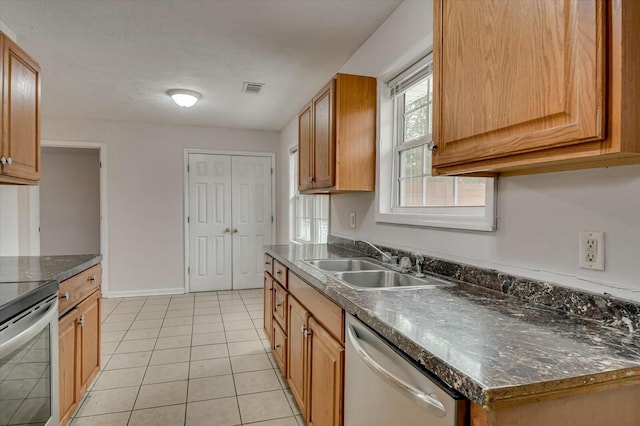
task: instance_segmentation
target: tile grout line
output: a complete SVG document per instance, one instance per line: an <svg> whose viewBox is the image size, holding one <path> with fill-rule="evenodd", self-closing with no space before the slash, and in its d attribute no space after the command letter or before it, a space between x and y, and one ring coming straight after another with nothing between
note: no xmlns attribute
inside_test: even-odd
<svg viewBox="0 0 640 426"><path fill-rule="evenodd" d="M128 426L133 416L133 412L143 386L144 380L147 374L150 363L153 356L153 353L157 344L157 337L155 342L154 347L151 351L151 353L145 367L145 371L144 373L136 394L133 405L129 413L129 416L127 422ZM169 305L167 305L167 308L164 313L160 327L160 331L162 329L162 325L167 314L170 303L170 298L169 300ZM136 319L141 312L142 308L148 300L148 297L144 304L140 308L136 317Z"/></svg>

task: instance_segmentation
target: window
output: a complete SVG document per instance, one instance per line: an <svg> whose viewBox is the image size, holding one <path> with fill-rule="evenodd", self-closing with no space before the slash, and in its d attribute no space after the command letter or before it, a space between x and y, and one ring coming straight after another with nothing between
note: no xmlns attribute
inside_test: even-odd
<svg viewBox="0 0 640 426"><path fill-rule="evenodd" d="M377 220L383 222L402 223L418 225L480 230L493 230L495 226L494 200L495 184L493 179L469 177L431 177L432 162L429 146L432 140L433 80L431 54L409 68L382 88L381 92L389 94L381 97L381 109L380 172Z"/></svg>
<svg viewBox="0 0 640 426"><path fill-rule="evenodd" d="M290 151L290 218L291 226L290 233L292 241L303 243L326 243L329 229L329 195L301 195L298 191L298 152L296 147Z"/></svg>

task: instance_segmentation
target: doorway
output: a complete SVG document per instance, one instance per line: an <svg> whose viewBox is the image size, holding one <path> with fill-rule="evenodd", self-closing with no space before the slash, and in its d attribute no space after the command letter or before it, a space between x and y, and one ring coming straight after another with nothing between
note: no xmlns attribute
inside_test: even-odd
<svg viewBox="0 0 640 426"><path fill-rule="evenodd" d="M41 255L56 254L101 254L103 267L102 280L102 291L104 298L109 296L109 280L107 206L106 144L99 142L41 140L42 149L41 153L42 171L39 189L40 237Z"/></svg>
<svg viewBox="0 0 640 426"><path fill-rule="evenodd" d="M40 184L40 254L45 255L97 254L100 250L100 164L98 149L69 148L50 147L46 146L41 149L42 178Z"/></svg>
<svg viewBox="0 0 640 426"><path fill-rule="evenodd" d="M273 200L274 177L273 173L274 155L261 153L215 153L186 151L185 212L186 291L194 292L237 289L258 288L262 287L263 263L263 245L271 244L274 233Z"/></svg>

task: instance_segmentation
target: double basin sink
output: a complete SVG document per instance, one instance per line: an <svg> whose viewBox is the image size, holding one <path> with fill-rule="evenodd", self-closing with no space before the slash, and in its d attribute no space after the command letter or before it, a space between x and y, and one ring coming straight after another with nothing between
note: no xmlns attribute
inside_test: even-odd
<svg viewBox="0 0 640 426"><path fill-rule="evenodd" d="M352 287L360 289L394 289L424 287L432 287L453 286L454 284L431 276L419 277L405 273L401 273L390 269L382 263L380 263L368 258L350 258L348 259L329 259L307 260L306 263L326 273L332 273L335 278L344 283Z"/></svg>

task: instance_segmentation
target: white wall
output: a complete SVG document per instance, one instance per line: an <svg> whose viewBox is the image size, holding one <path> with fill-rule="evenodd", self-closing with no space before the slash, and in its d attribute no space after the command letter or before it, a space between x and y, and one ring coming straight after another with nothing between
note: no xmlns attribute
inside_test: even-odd
<svg viewBox="0 0 640 426"><path fill-rule="evenodd" d="M100 253L100 170L99 149L43 147L41 155L40 210L40 255L54 255Z"/></svg>
<svg viewBox="0 0 640 426"><path fill-rule="evenodd" d="M331 234L354 239L365 239L384 245L418 251L435 256L596 292L605 292L640 302L640 166L621 167L506 178L499 180L498 199L498 227L496 232L487 233L423 228L376 223L374 217L376 205L374 193L332 195L331 202ZM432 1L405 0L394 13L345 64L340 71L377 76L385 81L428 50L432 39L430 21ZM602 272L578 269L578 235L580 231L605 231L606 270ZM298 130L295 117L281 135L281 147L291 144L291 136ZM357 229L349 229L349 212L357 212Z"/></svg>
<svg viewBox="0 0 640 426"><path fill-rule="evenodd" d="M254 131L108 121L44 119L42 137L48 140L105 142L107 146L107 199L109 255L109 296L181 292L184 284L183 211L183 153L185 148L195 148L217 150L276 152L278 148L278 132Z"/></svg>

